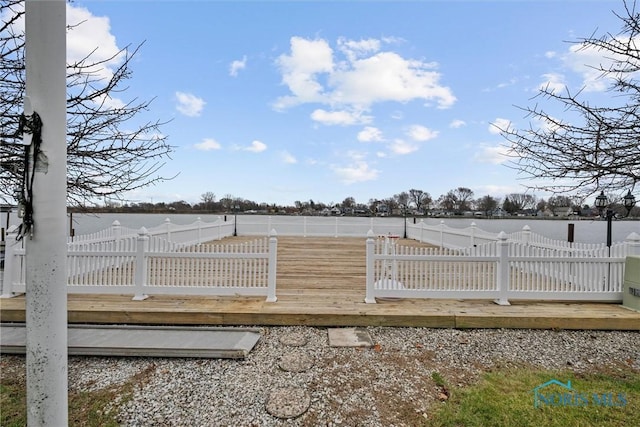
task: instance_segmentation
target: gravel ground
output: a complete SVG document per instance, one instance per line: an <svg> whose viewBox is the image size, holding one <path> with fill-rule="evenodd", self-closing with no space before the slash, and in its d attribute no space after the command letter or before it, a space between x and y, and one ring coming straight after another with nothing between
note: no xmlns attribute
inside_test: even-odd
<svg viewBox="0 0 640 427"><path fill-rule="evenodd" d="M437 372L452 386L463 386L475 381L481 373L493 368L509 366L530 366L553 369L567 368L579 373L599 368L640 370L640 332L524 330L470 330L370 327L366 328L375 345L369 348L330 347L326 328L297 327L270 327L261 329L262 337L245 360L211 359L71 357L69 363L69 387L74 390L96 390L132 381L135 385L133 398L121 406L119 418L122 425L134 426L415 426L424 421L432 407L447 398L447 392L434 383L432 373ZM19 375L24 369L24 357L3 356L3 374ZM293 418L278 418L300 414Z"/></svg>

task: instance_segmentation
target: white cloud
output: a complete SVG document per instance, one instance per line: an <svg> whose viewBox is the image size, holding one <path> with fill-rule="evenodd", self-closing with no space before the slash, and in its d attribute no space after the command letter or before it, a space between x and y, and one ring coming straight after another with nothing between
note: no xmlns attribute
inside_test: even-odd
<svg viewBox="0 0 640 427"><path fill-rule="evenodd" d="M105 83L112 78L115 70L122 64L125 55L117 45L116 37L111 33L110 19L105 16L95 16L85 8L66 3L66 20L68 28L66 39L66 62L71 66L77 65L86 58L83 72L91 73L94 78L92 83L96 88L100 88L100 80ZM13 4L10 8L3 8L0 18L3 22L8 22L9 16L24 11L24 2ZM25 28L24 13L18 19L13 21L6 31L16 34L24 34ZM99 105L103 104L108 107L119 108L125 104L119 99L111 97L94 100L94 104ZM88 68L89 64L99 64Z"/></svg>
<svg viewBox="0 0 640 427"><path fill-rule="evenodd" d="M340 125L342 126L371 123L373 117L364 115L360 112L340 111L328 111L321 109L317 109L311 113L311 119L325 125Z"/></svg>
<svg viewBox="0 0 640 427"><path fill-rule="evenodd" d="M581 75L583 88L585 92L600 92L606 90L611 81L609 79L602 77L602 73L597 69L600 67L608 68L612 63L616 55L609 52L604 52L594 47L586 47L582 45L572 45L566 54L562 56L563 63L572 71Z"/></svg>
<svg viewBox="0 0 640 427"><path fill-rule="evenodd" d="M230 76L235 77L237 76L239 71L244 69L246 68L247 58L246 56L243 56L242 60L234 60L231 64L229 68L229 72Z"/></svg>
<svg viewBox="0 0 640 427"><path fill-rule="evenodd" d="M91 54L89 63L101 64L89 70L101 79L111 79L116 68L123 62L125 54L119 53L120 49L117 45L116 38L111 32L110 21L108 17L94 16L88 9L81 7L77 7L67 4L67 24L69 28L67 35L67 63L76 64Z"/></svg>
<svg viewBox="0 0 640 427"><path fill-rule="evenodd" d="M506 130L510 129L512 125L510 120L502 118L497 118L489 125L488 129L489 133L496 135L498 135L501 133L501 129Z"/></svg>
<svg viewBox="0 0 640 427"><path fill-rule="evenodd" d="M205 138L202 142L195 144L194 145L194 146L197 150L206 151L218 150L222 148L220 144L218 142L211 138Z"/></svg>
<svg viewBox="0 0 640 427"><path fill-rule="evenodd" d="M408 129L407 135L412 139L416 141L427 141L437 137L439 133L438 131L434 131L426 127L419 125L413 125Z"/></svg>
<svg viewBox="0 0 640 427"><path fill-rule="evenodd" d="M389 148L394 154L403 155L409 154L418 150L419 146L416 144L412 144L400 139L395 139L389 146Z"/></svg>
<svg viewBox="0 0 640 427"><path fill-rule="evenodd" d="M379 52L373 56L353 61L347 66L337 70L329 76L329 82L334 89L331 93L331 101L340 103L356 105L367 107L374 103L387 101L404 102L420 99L427 101L435 101L440 108L449 108L456 100L449 88L439 85L440 74L434 71L436 64L413 60L405 59L393 52Z"/></svg>
<svg viewBox="0 0 640 427"><path fill-rule="evenodd" d="M196 117L200 116L206 102L201 98L189 93L179 92L179 91L175 93L178 103L176 109L181 113L187 116L192 117Z"/></svg>
<svg viewBox="0 0 640 427"><path fill-rule="evenodd" d="M357 134L358 141L363 142L378 142L384 140L382 133L382 131L375 127L367 126Z"/></svg>
<svg viewBox="0 0 640 427"><path fill-rule="evenodd" d="M457 120L453 120L449 125L450 128L457 129L466 126L466 122L462 120L456 119Z"/></svg>
<svg viewBox="0 0 640 427"><path fill-rule="evenodd" d="M125 108L126 105L121 99L112 97L112 96L104 94L92 100L96 105L99 105L105 108L112 109L116 109Z"/></svg>
<svg viewBox="0 0 640 427"><path fill-rule="evenodd" d="M545 89L555 93L559 93L565 90L566 86L563 74L553 73L548 73L541 76L544 78L543 82L539 85L539 89Z"/></svg>
<svg viewBox="0 0 640 427"><path fill-rule="evenodd" d="M508 160L508 148L502 145L492 146L484 145L480 151L473 158L478 162L482 163L501 164Z"/></svg>
<svg viewBox="0 0 640 427"><path fill-rule="evenodd" d="M436 72L437 64L405 58L394 52L388 51L380 51L380 42L374 39L355 41L340 39L338 43L339 52L346 57L342 60L335 58L336 53L326 40L310 40L299 37L291 37L290 53L282 55L275 61L282 75L282 81L292 94L277 99L273 107L280 110L304 103L318 103L353 111L361 111L368 110L372 104L380 102L406 102L420 99L429 102L435 102L439 108L449 108L457 101L450 89L440 84L440 73Z"/></svg>
<svg viewBox="0 0 640 427"><path fill-rule="evenodd" d="M380 49L380 41L376 39L369 39L357 41L340 38L337 43L339 50L343 52L347 57L351 61L355 60L360 57L364 57L368 54L378 52Z"/></svg>
<svg viewBox="0 0 640 427"><path fill-rule="evenodd" d="M322 85L316 81L316 75L320 73L330 73L333 69L333 51L325 40L309 40L299 37L291 37L290 42L291 55L282 55L275 61L282 74L282 82L292 91L292 96L282 97L275 104L276 109L283 109L298 104L308 102L321 102L324 96Z"/></svg>
<svg viewBox="0 0 640 427"><path fill-rule="evenodd" d="M298 162L296 158L287 151L283 151L280 153L282 161L287 164L295 164Z"/></svg>
<svg viewBox="0 0 640 427"><path fill-rule="evenodd" d="M332 166L332 169L344 184L352 184L358 182L364 182L377 179L379 171L370 167L361 157L361 156L355 153L349 153L350 157L352 157L352 163L344 167Z"/></svg>
<svg viewBox="0 0 640 427"><path fill-rule="evenodd" d="M581 44L572 44L564 54L558 55L561 59L565 67L575 73L579 74L582 80L580 87L586 92L601 92L606 91L613 82L611 78L615 78L617 76L613 73L610 77L602 75L601 69L620 68L613 66L615 60L627 61L628 57L624 53L620 54L614 53L600 49L594 46L588 46ZM640 37L636 36L636 39L630 41L628 37L617 40L623 44L629 43L636 46L640 44Z"/></svg>
<svg viewBox="0 0 640 427"><path fill-rule="evenodd" d="M243 148L241 148L245 151L253 152L255 153L259 153L264 151L267 149L267 145L264 143L258 140L253 140L250 146Z"/></svg>

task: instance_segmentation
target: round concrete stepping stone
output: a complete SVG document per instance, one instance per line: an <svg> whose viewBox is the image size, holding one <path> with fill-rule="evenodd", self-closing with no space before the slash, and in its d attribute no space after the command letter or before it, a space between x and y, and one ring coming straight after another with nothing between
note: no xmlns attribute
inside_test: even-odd
<svg viewBox="0 0 640 427"><path fill-rule="evenodd" d="M266 409L268 413L278 418L284 419L295 418L305 413L308 409L310 405L310 396L303 388L289 387L276 390L271 393L266 403Z"/></svg>
<svg viewBox="0 0 640 427"><path fill-rule="evenodd" d="M281 344L293 347L301 347L306 345L308 341L308 337L303 333L297 332L293 332L295 333L290 333L279 338Z"/></svg>
<svg viewBox="0 0 640 427"><path fill-rule="evenodd" d="M314 365L314 361L312 357L305 353L300 351L295 351L286 354L281 357L279 361L279 368L284 371L297 373L306 371L310 369Z"/></svg>

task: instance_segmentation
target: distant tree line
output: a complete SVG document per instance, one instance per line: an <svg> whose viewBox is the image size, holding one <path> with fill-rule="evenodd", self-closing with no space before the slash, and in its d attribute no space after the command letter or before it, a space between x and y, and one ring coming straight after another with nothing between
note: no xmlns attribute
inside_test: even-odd
<svg viewBox="0 0 640 427"><path fill-rule="evenodd" d="M123 203L119 201L105 201L104 205L91 208L91 212L160 213L253 214L326 215L400 216L433 215L465 215L472 214L490 218L508 215L533 216L555 216L578 215L595 216L599 213L592 204L581 204L580 200L569 196L557 195L544 199L528 193L511 193L502 198L486 195L477 198L471 188L459 187L449 191L435 199L426 191L415 189L401 192L390 197L359 202L353 197L348 197L338 203L326 203L312 200L304 201L296 201L291 205L282 205L257 202L227 194L219 199L214 192L209 191L202 194L199 202L191 204L183 200L168 203L158 202ZM623 213L624 209L620 198L609 196L612 201L611 208ZM632 212L632 216L638 216L640 208L636 207ZM70 208L71 211L86 211L86 208Z"/></svg>

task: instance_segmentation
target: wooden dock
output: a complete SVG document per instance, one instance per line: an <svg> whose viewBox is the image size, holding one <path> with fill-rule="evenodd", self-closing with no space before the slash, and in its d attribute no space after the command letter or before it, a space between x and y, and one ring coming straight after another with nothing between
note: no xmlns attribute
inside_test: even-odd
<svg viewBox="0 0 640 427"><path fill-rule="evenodd" d="M386 300L373 304L365 304L365 239L347 238L322 238L278 237L277 303L269 303L260 297L152 296L143 301L131 301L131 295L68 295L68 318L70 323L169 325L248 325L372 326L432 327L443 328L527 328L560 329L640 330L640 312L629 310L618 304L551 302L514 302L509 306L499 306L490 301L418 299ZM24 295L13 298L0 300L0 322L25 322L25 304ZM421 245L416 241L400 239L400 245ZM224 239L223 242L246 241L246 237Z"/></svg>

